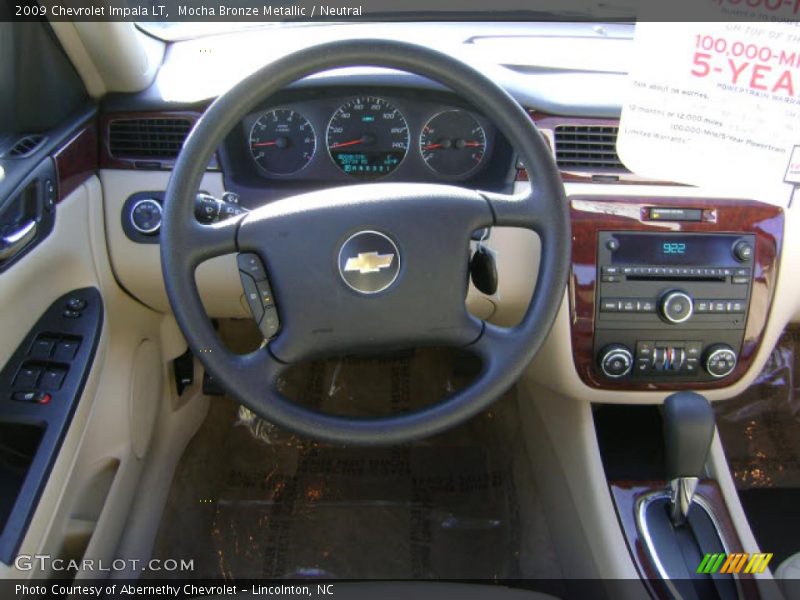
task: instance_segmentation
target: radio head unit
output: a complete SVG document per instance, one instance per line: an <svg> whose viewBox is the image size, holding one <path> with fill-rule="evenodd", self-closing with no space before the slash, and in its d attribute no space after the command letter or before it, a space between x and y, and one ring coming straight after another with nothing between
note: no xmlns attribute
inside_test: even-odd
<svg viewBox="0 0 800 600"><path fill-rule="evenodd" d="M704 381L723 379L734 370L743 339L748 312L754 268L755 236L751 234L660 233L603 231L598 233L598 291L596 295L594 352L599 373L609 379Z"/></svg>

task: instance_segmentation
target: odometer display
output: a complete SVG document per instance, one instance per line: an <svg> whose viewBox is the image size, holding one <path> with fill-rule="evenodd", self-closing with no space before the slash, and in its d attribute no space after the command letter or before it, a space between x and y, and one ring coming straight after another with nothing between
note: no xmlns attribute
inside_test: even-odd
<svg viewBox="0 0 800 600"><path fill-rule="evenodd" d="M331 158L338 168L348 175L358 178L372 178L384 176L394 171L404 159L409 145L409 132L405 118L399 110L381 98L363 97L348 101L335 111L328 126L327 135L327 147Z"/></svg>
<svg viewBox="0 0 800 600"><path fill-rule="evenodd" d="M251 153L257 164L267 173L279 175L288 175L301 170L310 162L314 155L316 144L316 138L313 128L307 119L299 113L290 109L281 108L271 110L261 115L251 128L249 144Z"/></svg>

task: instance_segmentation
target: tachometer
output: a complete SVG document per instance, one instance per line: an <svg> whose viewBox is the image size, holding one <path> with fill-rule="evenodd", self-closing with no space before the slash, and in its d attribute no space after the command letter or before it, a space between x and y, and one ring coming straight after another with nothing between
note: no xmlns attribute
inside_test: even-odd
<svg viewBox="0 0 800 600"><path fill-rule="evenodd" d="M268 173L279 175L289 175L302 169L312 160L316 146L316 137L312 126L306 118L296 111L284 108L277 108L264 113L252 126L249 141L251 154L259 166Z"/></svg>
<svg viewBox="0 0 800 600"><path fill-rule="evenodd" d="M335 111L328 126L327 135L327 145L330 156L339 169L351 176L359 178L372 178L387 175L396 169L405 157L409 144L409 132L405 118L399 110L381 98L363 97L348 101Z"/></svg>
<svg viewBox="0 0 800 600"><path fill-rule="evenodd" d="M420 152L427 165L438 174L450 177L463 177L475 171L481 165L486 153L486 135L478 121L468 112L455 109L438 113L429 120L423 128L420 137Z"/></svg>

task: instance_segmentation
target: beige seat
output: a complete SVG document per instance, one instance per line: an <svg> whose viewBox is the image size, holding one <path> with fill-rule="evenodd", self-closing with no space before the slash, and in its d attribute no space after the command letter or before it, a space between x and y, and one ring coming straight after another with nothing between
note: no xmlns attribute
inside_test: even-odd
<svg viewBox="0 0 800 600"><path fill-rule="evenodd" d="M334 584L334 597L338 600L481 600L556 600L553 596L537 592L509 588L502 586L470 584L427 582L365 582L363 583L350 583ZM223 600L230 597L209 597L202 600ZM314 586L313 580L309 580L306 585Z"/></svg>

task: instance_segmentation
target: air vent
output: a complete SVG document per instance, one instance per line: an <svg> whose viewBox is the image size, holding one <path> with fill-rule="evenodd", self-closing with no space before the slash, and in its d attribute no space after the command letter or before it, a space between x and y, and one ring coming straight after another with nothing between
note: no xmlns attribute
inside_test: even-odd
<svg viewBox="0 0 800 600"><path fill-rule="evenodd" d="M558 125L554 129L556 161L559 168L567 170L578 170L627 172L616 152L616 142L619 128L615 126L585 125Z"/></svg>
<svg viewBox="0 0 800 600"><path fill-rule="evenodd" d="M177 157L193 124L187 119L162 119L137 119L117 120L110 122L110 153L117 158L138 158L173 159Z"/></svg>
<svg viewBox="0 0 800 600"><path fill-rule="evenodd" d="M9 150L6 156L9 158L24 158L33 154L42 144L45 140L45 136L37 134L33 134L31 135L26 135L16 141L14 145Z"/></svg>

